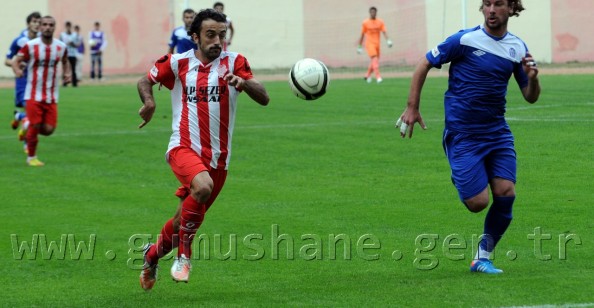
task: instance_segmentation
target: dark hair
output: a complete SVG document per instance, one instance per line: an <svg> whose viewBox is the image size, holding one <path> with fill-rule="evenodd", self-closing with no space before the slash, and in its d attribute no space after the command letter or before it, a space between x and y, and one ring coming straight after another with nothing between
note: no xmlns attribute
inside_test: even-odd
<svg viewBox="0 0 594 308"><path fill-rule="evenodd" d="M373 9L374 10L377 12L377 8L373 6L371 7L370 7L369 11L370 13Z"/></svg>
<svg viewBox="0 0 594 308"><path fill-rule="evenodd" d="M32 20L33 19L41 19L41 14L38 12L32 12L32 13L28 15L26 19L28 25Z"/></svg>
<svg viewBox="0 0 594 308"><path fill-rule="evenodd" d="M49 15L46 15L42 17L41 20L46 19L50 19L54 20L54 25L55 23L55 18L53 16Z"/></svg>
<svg viewBox="0 0 594 308"><path fill-rule="evenodd" d="M217 22L226 22L226 15L219 12L213 9L203 9L198 12L193 21L187 33L190 37L194 32L199 36L201 28L202 23L204 20L211 19Z"/></svg>
<svg viewBox="0 0 594 308"><path fill-rule="evenodd" d="M508 0L508 7L509 7L513 8L512 12L510 16L519 16L519 13L525 9L522 4L522 0ZM480 6L479 11L482 11L484 5L484 1Z"/></svg>
<svg viewBox="0 0 594 308"><path fill-rule="evenodd" d="M93 24L96 26L100 26L100 22L97 21Z"/></svg>
<svg viewBox="0 0 594 308"><path fill-rule="evenodd" d="M67 27L71 27L72 25L70 21L66 21L65 26Z"/></svg>
<svg viewBox="0 0 594 308"><path fill-rule="evenodd" d="M189 8L188 8L183 11L183 15L188 14L194 14L195 12L193 9Z"/></svg>
<svg viewBox="0 0 594 308"><path fill-rule="evenodd" d="M213 8L217 7L218 6L224 7L224 4L221 2L215 2L213 6Z"/></svg>

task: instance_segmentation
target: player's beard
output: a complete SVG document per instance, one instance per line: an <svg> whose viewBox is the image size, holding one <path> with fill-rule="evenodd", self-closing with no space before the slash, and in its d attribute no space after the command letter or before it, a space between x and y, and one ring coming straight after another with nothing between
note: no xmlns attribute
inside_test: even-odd
<svg viewBox="0 0 594 308"><path fill-rule="evenodd" d="M489 18L487 17L485 20L485 25L489 30L496 31L503 30L501 29L507 28L507 23L509 18L498 18L492 23L489 22Z"/></svg>
<svg viewBox="0 0 594 308"><path fill-rule="evenodd" d="M202 49L202 53L206 56L205 57L211 61L215 60L216 59L220 56L222 49L220 46L215 45L207 49Z"/></svg>
<svg viewBox="0 0 594 308"><path fill-rule="evenodd" d="M53 38L53 32L47 31L41 33L41 37L44 39L49 40Z"/></svg>
<svg viewBox="0 0 594 308"><path fill-rule="evenodd" d="M213 61L219 57L222 51L222 47L218 44L214 44L209 46L207 45L204 49L202 45L199 37L195 42L196 43L201 54L206 57L209 61Z"/></svg>

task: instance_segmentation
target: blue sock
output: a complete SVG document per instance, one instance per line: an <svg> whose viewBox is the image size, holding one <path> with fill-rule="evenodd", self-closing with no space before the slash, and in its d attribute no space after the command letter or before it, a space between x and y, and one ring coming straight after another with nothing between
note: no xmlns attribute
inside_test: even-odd
<svg viewBox="0 0 594 308"><path fill-rule="evenodd" d="M492 252L499 241L500 240L510 224L512 219L512 207L515 199L515 195L510 197L493 197L493 202L485 218L484 231L484 236L480 243L480 247L485 251Z"/></svg>
<svg viewBox="0 0 594 308"><path fill-rule="evenodd" d="M25 112L18 112L15 117L17 121L21 121L26 115Z"/></svg>

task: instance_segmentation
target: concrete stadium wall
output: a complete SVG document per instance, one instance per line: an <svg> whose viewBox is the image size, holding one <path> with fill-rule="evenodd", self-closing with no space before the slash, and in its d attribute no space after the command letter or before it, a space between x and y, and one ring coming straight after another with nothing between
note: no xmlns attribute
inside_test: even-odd
<svg viewBox="0 0 594 308"><path fill-rule="evenodd" d="M305 48L303 23L304 15L303 0L259 0L255 1L235 0L221 0L225 5L225 13L231 19L235 29L235 33L230 50L238 51L248 59L252 68L268 68L285 67L303 57ZM182 12L186 5L197 11L206 8L212 8L215 0L206 2L202 0L173 0L175 9L175 27L183 24L181 20Z"/></svg>
<svg viewBox="0 0 594 308"><path fill-rule="evenodd" d="M0 17L11 29L6 28L0 42L0 48L6 52L11 42L26 26L26 16L33 11L38 11L43 15L50 15L56 18L55 38L64 30L64 22L69 21L81 27L81 33L85 39L85 44L88 39L88 32L92 30L95 21L100 21L102 30L106 33L108 45L104 53L103 61L105 75L146 72L156 59L167 52L167 44L171 29L171 20L169 12L170 0L127 0L123 1L111 0L98 1L94 0L28 0L26 1L8 1L2 4L14 6L13 10L0 10ZM90 57L87 53L83 62L83 74L87 77L90 70ZM0 76L12 76L12 69L2 66Z"/></svg>
<svg viewBox="0 0 594 308"><path fill-rule="evenodd" d="M166 13L169 4L168 0L127 0L123 1L67 0L49 0L49 9L52 15L57 19L59 32L64 29L63 24L68 20L81 26L81 31L86 40L88 40L88 32L92 30L95 21L100 21L102 30L106 33L108 44L104 54L103 60L107 74L121 74L125 73L147 71L155 59L167 52L167 36L170 30L170 16ZM90 63L89 56L87 55L85 68L89 69Z"/></svg>
<svg viewBox="0 0 594 308"><path fill-rule="evenodd" d="M413 64L428 50L465 25L471 27L484 22L479 10L480 0L467 0L463 15L463 0L261 0L255 1L225 0L225 13L232 18L236 31L231 50L238 50L247 57L254 68L286 68L302 57L315 57L334 67L358 67L367 65L367 57L355 52L360 33L361 22L368 17L368 7L377 6L378 16L384 19L389 35L395 43L393 48L382 47L382 64ZM173 27L181 25L181 12L188 6L196 10L212 6L213 1L205 3L201 0L29 0L25 1L4 1L0 15L3 25L0 49L7 51L10 43L25 27L25 17L32 11L53 15L57 20L56 37L63 29L64 22L68 20L81 26L83 35L87 36L95 21L100 21L109 41L104 57L104 74L142 74L151 66L152 62L167 51L167 43ZM526 8L519 18L510 18L509 30L523 39L538 61L561 63L573 61L594 62L594 42L591 38L589 17L594 8L594 1L568 0L522 0ZM10 68L1 66L0 77L12 77ZM88 74L90 61L87 53L84 63L84 75Z"/></svg>
<svg viewBox="0 0 594 308"><path fill-rule="evenodd" d="M479 10L481 2L473 0L467 0L465 9L461 1L447 1L448 5L445 7L446 1L440 0L425 0L427 19L427 45L429 49L440 43L449 36L457 32L465 27L470 28L483 24L484 20L482 13ZM521 38L527 45L529 49L537 61L547 63L552 62L551 35L551 27L547 27L543 20L547 21L551 19L551 0L523 0L522 2L526 10L520 13L520 17L511 17L508 24L508 30L515 35ZM539 25L537 28L533 25Z"/></svg>
<svg viewBox="0 0 594 308"><path fill-rule="evenodd" d="M243 0L225 0L225 13L232 18L236 31L232 48L246 55L254 67L263 68L287 67L302 57L316 57L330 66L349 67L367 65L366 57L356 55L355 50L359 37L362 20L368 17L368 8L375 5L378 9L378 16L384 19L389 35L395 43L393 48L382 47L382 64L413 64L428 50L465 26L472 27L483 23L483 17L479 9L481 0L276 0L247 1ZM517 17L510 18L508 30L524 40L537 60L544 63L562 63L574 61L594 62L594 43L589 32L583 30L591 28L589 18L594 9L594 1L572 0L522 0L526 10ZM176 25L181 25L181 12L186 4L195 9L206 7L202 0L172 0L175 4ZM465 1L464 14L462 8Z"/></svg>
<svg viewBox="0 0 594 308"><path fill-rule="evenodd" d="M2 20L2 30L0 33L0 51L2 51L2 65L0 65L0 77L12 77L13 75L12 69L4 65L4 60L12 42L23 30L27 28L26 18L31 12L38 11L44 16L48 10L48 0L30 0L28 1L3 1L2 6L2 10L0 10L0 20Z"/></svg>
<svg viewBox="0 0 594 308"><path fill-rule="evenodd" d="M552 10L551 22L552 34L551 32L552 47L552 61L556 63L561 63L577 61L585 62L588 61L594 61L594 37L592 33L592 15L594 11L594 1L568 0L551 0L551 12Z"/></svg>

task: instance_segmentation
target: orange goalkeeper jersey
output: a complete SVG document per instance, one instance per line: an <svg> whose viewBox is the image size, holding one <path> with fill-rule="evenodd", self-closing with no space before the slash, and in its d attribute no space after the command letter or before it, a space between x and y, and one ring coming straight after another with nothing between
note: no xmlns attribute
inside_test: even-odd
<svg viewBox="0 0 594 308"><path fill-rule="evenodd" d="M366 46L374 45L379 46L380 44L380 33L386 31L385 25L382 19L378 18L374 19L369 18L363 21L362 28L362 34L364 34L366 42L365 41Z"/></svg>
<svg viewBox="0 0 594 308"><path fill-rule="evenodd" d="M367 52L370 57L375 57L380 55L380 36L381 32L386 32L385 25L382 19L378 18L374 19L369 18L364 21L362 27L362 32L365 36L365 47Z"/></svg>

